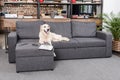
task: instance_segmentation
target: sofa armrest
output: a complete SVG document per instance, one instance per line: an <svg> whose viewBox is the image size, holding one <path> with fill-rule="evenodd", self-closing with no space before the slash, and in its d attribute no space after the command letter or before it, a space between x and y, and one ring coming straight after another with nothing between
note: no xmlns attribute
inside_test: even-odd
<svg viewBox="0 0 120 80"><path fill-rule="evenodd" d="M15 49L17 41L17 36L16 32L10 32L8 35L8 55L9 61L10 63L14 63L15 61Z"/></svg>
<svg viewBox="0 0 120 80"><path fill-rule="evenodd" d="M106 56L108 57L112 56L112 34L108 32L99 31L98 30L96 34L98 38L103 39L105 40L106 44Z"/></svg>

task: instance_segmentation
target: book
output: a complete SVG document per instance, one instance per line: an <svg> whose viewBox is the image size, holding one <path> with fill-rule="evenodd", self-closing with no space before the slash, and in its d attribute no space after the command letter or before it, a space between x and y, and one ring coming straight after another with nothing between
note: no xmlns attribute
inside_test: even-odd
<svg viewBox="0 0 120 80"><path fill-rule="evenodd" d="M38 49L48 50L52 50L53 48L53 46L51 45L40 45Z"/></svg>
<svg viewBox="0 0 120 80"><path fill-rule="evenodd" d="M56 56L56 54L55 53L52 45L40 45L38 49L47 50L51 50L49 51L53 50L53 54L55 58Z"/></svg>

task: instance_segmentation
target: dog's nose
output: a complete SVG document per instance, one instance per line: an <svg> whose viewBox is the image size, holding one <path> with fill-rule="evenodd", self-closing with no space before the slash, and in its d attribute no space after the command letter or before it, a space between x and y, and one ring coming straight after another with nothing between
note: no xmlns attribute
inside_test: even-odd
<svg viewBox="0 0 120 80"><path fill-rule="evenodd" d="M47 29L48 32L50 29Z"/></svg>

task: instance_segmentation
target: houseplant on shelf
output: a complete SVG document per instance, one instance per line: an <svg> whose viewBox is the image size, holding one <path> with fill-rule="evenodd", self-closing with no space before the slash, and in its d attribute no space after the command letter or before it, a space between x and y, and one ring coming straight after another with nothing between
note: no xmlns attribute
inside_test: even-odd
<svg viewBox="0 0 120 80"><path fill-rule="evenodd" d="M111 32L113 36L112 49L115 51L120 51L120 11L118 14L114 14L112 11L109 15L107 14L103 14L103 27L105 28Z"/></svg>

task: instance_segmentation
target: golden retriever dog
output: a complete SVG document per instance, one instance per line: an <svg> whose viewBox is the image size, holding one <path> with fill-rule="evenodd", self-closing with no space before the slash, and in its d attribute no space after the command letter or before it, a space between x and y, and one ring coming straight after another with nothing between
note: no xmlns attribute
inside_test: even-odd
<svg viewBox="0 0 120 80"><path fill-rule="evenodd" d="M48 24L44 24L40 26L39 39L39 43L42 44L47 43L51 45L52 45L51 42L55 42L64 41L69 41L69 39L70 38L64 37L61 35L60 35L50 32L50 26Z"/></svg>

